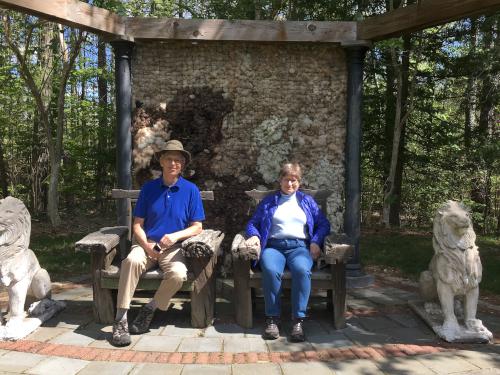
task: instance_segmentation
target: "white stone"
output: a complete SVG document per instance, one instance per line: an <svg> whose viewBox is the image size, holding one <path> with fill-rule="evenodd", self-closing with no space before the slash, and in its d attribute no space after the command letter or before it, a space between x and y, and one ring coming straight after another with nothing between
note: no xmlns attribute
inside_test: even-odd
<svg viewBox="0 0 500 375"><path fill-rule="evenodd" d="M30 215L22 201L13 197L8 197L0 201L0 284L7 288L9 296L9 318L5 325L0 325L0 340L16 340L24 337L31 333L46 320L50 319L53 315L65 307L64 302L50 300L51 286L50 277L46 270L41 268L34 253L28 248L31 228ZM24 308L27 294L41 301L32 304L29 309L30 317L26 319Z"/></svg>
<svg viewBox="0 0 500 375"><path fill-rule="evenodd" d="M440 303L440 310L426 303L426 313L432 316L442 314L443 322L441 326L433 327L438 335L445 340L451 342L470 342L476 340L480 342L491 342L493 337L491 333L476 316L480 282L482 277L482 267L477 247L475 243L476 237L468 211L464 206L457 202L449 200L440 207L435 216L433 226L433 247L435 253L430 263L428 270L421 273L419 282L421 295L426 300L431 301L438 296ZM464 325L460 325L455 314L455 296L464 296Z"/></svg>

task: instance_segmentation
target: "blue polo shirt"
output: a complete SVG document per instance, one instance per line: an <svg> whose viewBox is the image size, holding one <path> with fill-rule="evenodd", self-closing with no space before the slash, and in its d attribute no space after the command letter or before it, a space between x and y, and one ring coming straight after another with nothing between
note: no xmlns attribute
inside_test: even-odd
<svg viewBox="0 0 500 375"><path fill-rule="evenodd" d="M204 220L205 216L200 192L196 185L180 177L175 184L169 187L164 184L162 176L156 179L148 182L141 189L134 211L134 216L140 218L144 219L144 228L147 238L157 242L166 234L176 232L187 228L191 222Z"/></svg>

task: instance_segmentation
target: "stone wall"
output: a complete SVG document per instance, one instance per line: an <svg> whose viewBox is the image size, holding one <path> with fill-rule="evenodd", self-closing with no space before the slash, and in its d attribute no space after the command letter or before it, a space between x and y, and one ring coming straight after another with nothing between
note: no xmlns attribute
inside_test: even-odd
<svg viewBox="0 0 500 375"><path fill-rule="evenodd" d="M344 187L344 159L347 73L344 50L340 47L326 44L265 44L256 43L171 41L167 42L141 42L136 45L132 65L134 103L136 107L134 115L134 171L137 186L154 174L155 163L149 164L156 147L169 138L180 139L195 157L188 173L201 189L215 190L216 203L206 205L210 225L216 225L231 234L243 229L252 207L242 191L262 187L270 188L277 187L276 180L280 164L287 160L298 160L304 167L303 187L332 189L333 193L328 202L328 216L335 231L342 226Z"/></svg>

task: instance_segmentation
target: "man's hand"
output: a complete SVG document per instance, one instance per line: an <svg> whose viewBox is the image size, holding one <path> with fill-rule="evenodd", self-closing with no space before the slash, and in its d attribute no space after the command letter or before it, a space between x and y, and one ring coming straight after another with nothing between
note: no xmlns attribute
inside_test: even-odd
<svg viewBox="0 0 500 375"><path fill-rule="evenodd" d="M310 253L313 260L317 260L321 254L321 250L318 244L314 243L311 243L310 246Z"/></svg>
<svg viewBox="0 0 500 375"><path fill-rule="evenodd" d="M165 234L161 239L159 243L163 250L169 248L178 241L178 239L176 235L172 233L170 234Z"/></svg>
<svg viewBox="0 0 500 375"><path fill-rule="evenodd" d="M143 248L146 253L146 255L152 259L156 260L160 260L159 259L161 253L153 249L156 244L157 243L148 241L146 247L143 247Z"/></svg>

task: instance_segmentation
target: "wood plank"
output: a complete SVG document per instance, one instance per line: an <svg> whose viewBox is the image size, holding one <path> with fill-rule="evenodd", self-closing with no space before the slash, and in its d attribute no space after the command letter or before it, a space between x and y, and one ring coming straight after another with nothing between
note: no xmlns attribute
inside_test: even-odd
<svg viewBox="0 0 500 375"><path fill-rule="evenodd" d="M405 7L396 9L390 12L368 18L358 23L358 31L357 38L363 40L379 40L399 36L403 34L450 22L467 17L471 17L486 14L490 14L500 10L500 0L421 0L416 3Z"/></svg>
<svg viewBox="0 0 500 375"><path fill-rule="evenodd" d="M156 291L161 283L162 279L146 279L141 277L137 286L136 291L144 290L151 291ZM100 287L103 289L118 289L119 282L119 278L111 278L105 277L101 274L100 283ZM185 281L179 291L187 291L191 292L193 289L193 282L189 281Z"/></svg>
<svg viewBox="0 0 500 375"><path fill-rule="evenodd" d="M118 36L125 36L125 18L105 9L93 6L77 0L0 0L0 6L5 8L14 10L66 25L86 30L100 34Z"/></svg>
<svg viewBox="0 0 500 375"><path fill-rule="evenodd" d="M108 252L118 246L122 238L128 234L128 228L124 226L117 226L115 227L108 227L102 228L98 231L89 234L82 239L75 243L75 247L76 251L89 252L95 251Z"/></svg>
<svg viewBox="0 0 500 375"><path fill-rule="evenodd" d="M132 190L116 189L112 189L111 196L114 199L138 199L140 191L141 190ZM203 201L204 200L214 200L214 192L212 191L200 191L201 196Z"/></svg>
<svg viewBox="0 0 500 375"><path fill-rule="evenodd" d="M135 40L166 40L170 39L181 40L222 41L248 41L271 42L314 42L337 43L352 41L356 39L356 22L301 21L264 21L208 19L204 20L161 18L156 19L135 17L127 19L127 33L133 36Z"/></svg>

